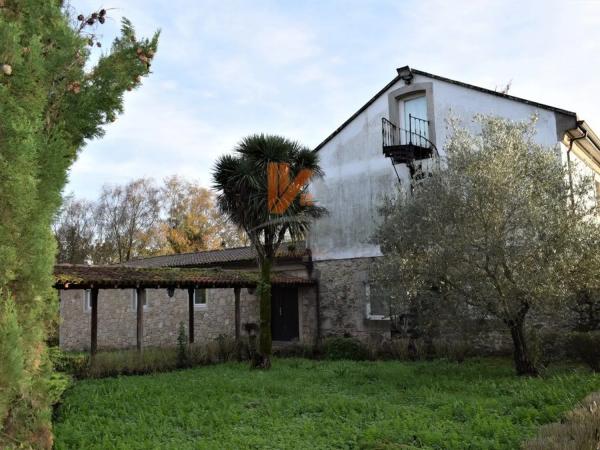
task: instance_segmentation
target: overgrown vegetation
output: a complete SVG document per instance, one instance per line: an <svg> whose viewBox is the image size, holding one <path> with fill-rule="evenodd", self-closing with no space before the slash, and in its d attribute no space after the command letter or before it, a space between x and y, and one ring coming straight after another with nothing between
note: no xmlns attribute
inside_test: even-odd
<svg viewBox="0 0 600 450"><path fill-rule="evenodd" d="M51 348L50 356L56 370L72 376L77 379L113 377L123 375L140 375L172 371L177 369L237 360L247 360L249 356L248 347L245 342L236 343L233 339L224 336L208 343L188 344L184 342L174 347L159 348L155 347L146 347L141 353L134 349L101 351L97 353L92 363L88 353L70 352L64 352L56 348Z"/></svg>
<svg viewBox="0 0 600 450"><path fill-rule="evenodd" d="M383 206L384 221L376 236L384 254L376 275L377 281L388 289L392 309L411 309L414 304L438 304L447 309L457 304L464 305L463 313L500 321L511 334L516 373L523 375L538 375L538 370L528 340L527 320L532 310L566 311L566 305L583 292L598 292L600 257L600 227L597 220L592 180L582 177L570 177L554 150L536 144L534 122L517 123L494 117L476 117L477 134L456 125L447 147L446 166L428 176L418 176L410 194L403 193Z"/></svg>
<svg viewBox="0 0 600 450"><path fill-rule="evenodd" d="M579 332L572 333L569 343L569 347L571 355L577 357L591 368L594 372L600 372L600 329L599 331Z"/></svg>
<svg viewBox="0 0 600 450"><path fill-rule="evenodd" d="M50 405L57 399L59 379L53 375L44 341L49 326L56 316L56 294L52 288L52 270L56 248L51 230L52 218L59 208L68 170L87 140L102 136L104 125L113 121L123 110L123 92L139 85L142 77L148 74L158 41L158 33L151 39L138 39L130 22L124 19L120 36L93 66L87 65L93 46L101 46L96 33L108 14L104 9L74 18L63 7L63 0L1 0L0 6L0 197L0 341L0 448L23 447L51 448Z"/></svg>
<svg viewBox="0 0 600 450"><path fill-rule="evenodd" d="M541 427L535 438L527 441L523 447L523 450L596 450L599 448L600 436L600 393L594 393L585 398L576 409L567 413L565 418L559 423L554 423Z"/></svg>
<svg viewBox="0 0 600 450"><path fill-rule="evenodd" d="M295 359L278 360L269 372L249 371L245 363L229 363L156 375L80 381L68 391L58 411L56 425L56 449L161 448L182 450L196 448L239 448L316 449L349 448L382 449L386 448L475 449L516 449L521 442L534 435L540 425L556 421L590 392L600 388L600 377L586 370L555 368L543 378L515 378L509 361L495 359L469 360L461 364L444 361L403 363L397 362L361 362L341 361L329 362Z"/></svg>

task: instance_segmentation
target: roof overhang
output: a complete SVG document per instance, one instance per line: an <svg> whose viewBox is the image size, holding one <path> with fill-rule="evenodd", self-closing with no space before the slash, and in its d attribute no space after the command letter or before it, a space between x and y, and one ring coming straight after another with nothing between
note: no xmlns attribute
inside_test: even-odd
<svg viewBox="0 0 600 450"><path fill-rule="evenodd" d="M586 122L582 120L578 120L575 128L567 130L564 137L563 142L566 145L571 146L572 150L576 152L579 157L583 160L598 173L600 174L600 139Z"/></svg>
<svg viewBox="0 0 600 450"><path fill-rule="evenodd" d="M255 287L259 280L258 272L210 269L164 268L141 268L121 266L59 264L54 267L55 289L88 289L92 288L105 289L146 288L152 289L165 288L214 288ZM271 283L275 285L296 286L315 284L315 280L274 273L271 278Z"/></svg>

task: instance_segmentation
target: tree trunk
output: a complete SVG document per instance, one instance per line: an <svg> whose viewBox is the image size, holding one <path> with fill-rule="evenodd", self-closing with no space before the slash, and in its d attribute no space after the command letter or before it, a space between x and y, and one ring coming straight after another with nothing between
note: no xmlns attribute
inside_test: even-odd
<svg viewBox="0 0 600 450"><path fill-rule="evenodd" d="M268 260L261 262L261 275L257 291L259 297L260 307L260 323L259 346L257 358L252 363L254 368L269 369L271 366L272 341L271 328L271 283L270 279L272 262Z"/></svg>
<svg viewBox="0 0 600 450"><path fill-rule="evenodd" d="M532 360L526 342L524 331L523 323L523 320L513 321L509 325L513 342L513 349L515 368L518 375L523 376L538 376L539 373Z"/></svg>

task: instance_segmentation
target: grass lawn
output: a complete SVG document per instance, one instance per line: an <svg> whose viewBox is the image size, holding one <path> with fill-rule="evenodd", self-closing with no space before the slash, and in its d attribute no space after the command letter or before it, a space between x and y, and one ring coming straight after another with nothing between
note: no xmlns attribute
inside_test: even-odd
<svg viewBox="0 0 600 450"><path fill-rule="evenodd" d="M409 363L401 362L324 362L296 359L278 359L270 372L249 371L246 364L232 363L155 375L79 381L66 394L55 423L56 449L243 449L247 448L294 449L518 449L521 441L532 435L540 424L556 420L589 392L600 389L600 377L582 369L555 368L543 379L522 379L515 376L510 361L494 359L470 360L461 364L442 361Z"/></svg>

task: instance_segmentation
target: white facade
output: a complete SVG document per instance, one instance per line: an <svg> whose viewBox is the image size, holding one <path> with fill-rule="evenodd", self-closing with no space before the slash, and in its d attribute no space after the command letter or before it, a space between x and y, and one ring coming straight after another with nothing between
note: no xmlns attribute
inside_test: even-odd
<svg viewBox="0 0 600 450"><path fill-rule="evenodd" d="M575 114L531 102L513 98L413 70L414 77L408 85L399 77L365 107L319 148L320 162L325 174L323 178L312 182L310 190L316 201L328 210L329 215L316 221L309 236L309 244L315 261L381 256L379 246L371 240L379 219L378 208L384 196L395 192L399 184L390 160L382 154L382 118L386 118L397 124L404 121L402 106L404 100L415 96L409 91L416 91L427 95L429 128L429 136L443 156L448 134L447 122L450 117L457 118L465 127L474 128L473 116L477 114L495 115L518 121L527 120L534 115L538 116L536 140L539 144L558 149L566 130L577 127ZM397 165L403 183L408 183L410 179L408 168ZM589 165L583 164L581 170L593 173ZM563 144L563 155L567 151Z"/></svg>

